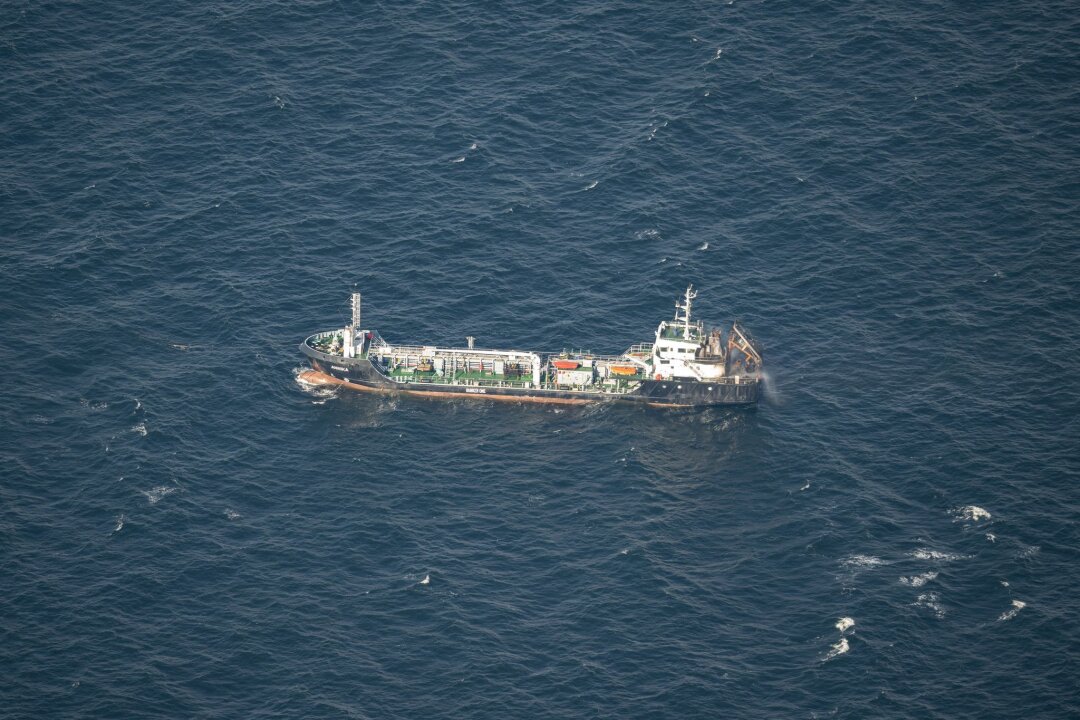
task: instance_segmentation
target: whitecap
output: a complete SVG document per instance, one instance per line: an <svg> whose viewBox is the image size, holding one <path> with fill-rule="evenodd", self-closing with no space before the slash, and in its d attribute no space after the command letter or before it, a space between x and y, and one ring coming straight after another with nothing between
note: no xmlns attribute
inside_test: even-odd
<svg viewBox="0 0 1080 720"><path fill-rule="evenodd" d="M474 142L469 146L469 150L474 151L478 149L478 142Z"/></svg>
<svg viewBox="0 0 1080 720"><path fill-rule="evenodd" d="M811 480L806 480L805 484L800 488L800 491L804 491L810 488L811 484Z"/></svg>
<svg viewBox="0 0 1080 720"><path fill-rule="evenodd" d="M585 189L586 191L594 189L598 184L599 182L598 180L594 180L593 182L588 185Z"/></svg>
<svg viewBox="0 0 1080 720"><path fill-rule="evenodd" d="M838 642L831 646L830 650L823 659L823 661L827 661L848 652L850 648L849 642L847 638L841 637Z"/></svg>
<svg viewBox="0 0 1080 720"><path fill-rule="evenodd" d="M846 631L855 625L855 622L853 618L844 616L838 619L836 623L835 622L835 627L842 633Z"/></svg>
<svg viewBox="0 0 1080 720"><path fill-rule="evenodd" d="M996 535L992 533L986 533L985 537L988 541L993 542L997 541L996 540Z"/></svg>
<svg viewBox="0 0 1080 720"><path fill-rule="evenodd" d="M1015 617L1026 605L1025 601L1013 600L1011 609L1003 613L998 619L999 622L1007 621Z"/></svg>
<svg viewBox="0 0 1080 720"><path fill-rule="evenodd" d="M981 520L990 519L992 516L990 512L978 506L970 505L953 510L956 515L954 521L966 521L977 522Z"/></svg>
<svg viewBox="0 0 1080 720"><path fill-rule="evenodd" d="M114 533L121 531L124 525L124 515L120 514L117 519L113 532Z"/></svg>
<svg viewBox="0 0 1080 720"><path fill-rule="evenodd" d="M919 595L913 605L916 607L921 607L931 611L937 619L942 619L945 615L945 610L940 601L940 595L936 592L930 592Z"/></svg>
<svg viewBox="0 0 1080 720"><path fill-rule="evenodd" d="M419 581L420 586L421 585L429 585L430 583L430 575L425 575L423 579Z"/></svg>
<svg viewBox="0 0 1080 720"><path fill-rule="evenodd" d="M708 249L709 245L710 244L706 241L700 246L698 248L699 251L704 251Z"/></svg>
<svg viewBox="0 0 1080 720"><path fill-rule="evenodd" d="M145 423L140 422L131 428L131 431L141 435L145 437L147 435L148 431Z"/></svg>
<svg viewBox="0 0 1080 720"><path fill-rule="evenodd" d="M225 517L229 520L235 520L241 517L240 513L237 512L231 509L226 509L224 513Z"/></svg>
<svg viewBox="0 0 1080 720"><path fill-rule="evenodd" d="M912 587L920 587L931 581L935 580L939 573L936 571L928 571L919 575L907 576L903 576L899 578L899 583Z"/></svg>
<svg viewBox="0 0 1080 720"><path fill-rule="evenodd" d="M952 553L944 552L926 548L920 548L910 553L911 557L922 560L929 560L945 562L950 562L965 558L966 556Z"/></svg>
<svg viewBox="0 0 1080 720"><path fill-rule="evenodd" d="M142 494L147 497L149 504L157 504L161 499L177 490L177 486L169 486L161 485L146 491L141 491Z"/></svg>
<svg viewBox="0 0 1080 720"><path fill-rule="evenodd" d="M874 556L864 555L859 554L848 557L841 561L842 564L849 567L875 567L885 564L883 560Z"/></svg>
<svg viewBox="0 0 1080 720"><path fill-rule="evenodd" d="M460 163L465 161L465 156L461 156L451 161L453 163Z"/></svg>

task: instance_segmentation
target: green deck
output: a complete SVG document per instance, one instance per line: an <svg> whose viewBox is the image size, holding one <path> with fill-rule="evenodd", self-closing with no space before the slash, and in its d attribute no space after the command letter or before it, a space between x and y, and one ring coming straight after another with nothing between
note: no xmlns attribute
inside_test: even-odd
<svg viewBox="0 0 1080 720"><path fill-rule="evenodd" d="M508 376L501 374L474 372L458 372L454 374L448 373L440 376L433 371L419 372L398 368L386 373L387 376L394 379L409 380L420 382L459 384L474 382L485 384L494 384L499 383L511 386L531 386L531 375L523 376Z"/></svg>
<svg viewBox="0 0 1080 720"><path fill-rule="evenodd" d="M419 383L433 383L455 385L473 384L484 387L505 387L532 388L531 374L517 377L509 377L492 373L468 372L459 372L453 375L449 373L439 376L434 371L420 372L399 368L385 373L389 378L400 381L409 381ZM616 382L614 386L597 383L585 387L594 392L612 392L619 393L628 392L628 383L636 383L644 380L645 376L640 374L635 376L622 376L614 378ZM580 390L577 386L556 385L545 373L540 386L542 389L557 390Z"/></svg>

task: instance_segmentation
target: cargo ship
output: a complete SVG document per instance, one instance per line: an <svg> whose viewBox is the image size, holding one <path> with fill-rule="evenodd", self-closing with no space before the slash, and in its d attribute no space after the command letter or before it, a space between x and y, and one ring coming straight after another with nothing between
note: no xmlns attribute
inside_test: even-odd
<svg viewBox="0 0 1080 720"><path fill-rule="evenodd" d="M583 351L542 352L475 348L475 338L468 336L466 348L390 343L375 330L362 328L361 293L351 294L352 318L347 326L310 335L299 347L312 366L299 376L302 381L317 385L337 385L356 390L444 398L478 398L509 401L572 404L619 401L663 407L753 406L760 398L763 386L762 348L736 320L725 335L719 328L706 331L702 322L692 320L691 307L697 295L691 284L675 304L675 318L659 322L652 343L637 343L620 354L606 355Z"/></svg>

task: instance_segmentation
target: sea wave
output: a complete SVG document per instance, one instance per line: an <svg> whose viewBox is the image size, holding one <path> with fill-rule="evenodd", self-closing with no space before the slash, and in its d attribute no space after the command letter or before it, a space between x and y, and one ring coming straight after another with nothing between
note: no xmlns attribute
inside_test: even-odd
<svg viewBox="0 0 1080 720"><path fill-rule="evenodd" d="M987 520L992 517L990 512L978 506L972 505L962 507L954 509L955 521L978 522L982 520Z"/></svg>
<svg viewBox="0 0 1080 720"><path fill-rule="evenodd" d="M899 583L912 587L920 587L936 579L939 573L936 571L928 571L921 574L909 576L903 576L899 578Z"/></svg>
<svg viewBox="0 0 1080 720"><path fill-rule="evenodd" d="M998 619L999 622L1004 622L1013 619L1020 611L1026 607L1026 602L1018 600L1012 600L1010 609L1000 615Z"/></svg>
<svg viewBox="0 0 1080 720"><path fill-rule="evenodd" d="M849 640L845 637L841 637L836 643L831 646L829 650L823 658L823 661L831 660L839 656L847 653L850 649L850 645Z"/></svg>
<svg viewBox="0 0 1080 720"><path fill-rule="evenodd" d="M179 487L168 485L161 485L144 491L140 491L147 499L150 505L154 505L161 501L161 500L177 491Z"/></svg>

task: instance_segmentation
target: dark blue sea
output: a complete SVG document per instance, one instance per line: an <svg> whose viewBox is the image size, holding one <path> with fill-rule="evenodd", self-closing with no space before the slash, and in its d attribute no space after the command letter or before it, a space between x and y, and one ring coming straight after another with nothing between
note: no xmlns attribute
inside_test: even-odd
<svg viewBox="0 0 1080 720"><path fill-rule="evenodd" d="M1078 718L1080 704L1080 16L1071 2L512 2L12 2L0 15L0 718ZM756 410L667 411L614 404L575 408L385 397L305 387L298 344L311 333L344 325L353 288L364 292L364 323L391 341L547 350L578 346L613 353L650 338L690 281L700 292L694 312L711 325L738 319L764 344L769 392Z"/></svg>

